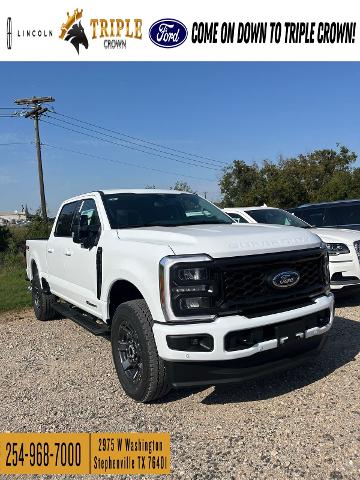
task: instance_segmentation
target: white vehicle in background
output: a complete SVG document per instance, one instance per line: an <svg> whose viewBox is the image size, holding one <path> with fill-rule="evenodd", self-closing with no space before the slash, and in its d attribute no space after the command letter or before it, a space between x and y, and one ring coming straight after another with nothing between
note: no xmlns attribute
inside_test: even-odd
<svg viewBox="0 0 360 480"><path fill-rule="evenodd" d="M313 227L293 214L281 209L264 206L259 207L250 207L228 208L222 209L238 223L256 223L285 225L309 229L316 234L326 243L329 254L329 263L331 283L331 289L341 289L348 286L360 285L360 232L355 230L342 229L336 228L319 228Z"/></svg>

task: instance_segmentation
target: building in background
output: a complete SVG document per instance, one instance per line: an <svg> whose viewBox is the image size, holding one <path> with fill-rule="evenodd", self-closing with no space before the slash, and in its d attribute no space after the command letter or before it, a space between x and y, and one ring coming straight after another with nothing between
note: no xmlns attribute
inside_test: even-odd
<svg viewBox="0 0 360 480"><path fill-rule="evenodd" d="M22 206L22 208L20 211L16 210L12 212L8 212L0 211L0 225L16 224L25 222L29 217L29 213L27 207L28 206Z"/></svg>

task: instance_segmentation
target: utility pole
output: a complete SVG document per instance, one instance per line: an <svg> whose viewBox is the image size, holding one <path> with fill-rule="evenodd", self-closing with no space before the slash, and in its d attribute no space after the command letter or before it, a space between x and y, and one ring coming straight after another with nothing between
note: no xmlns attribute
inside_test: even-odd
<svg viewBox="0 0 360 480"><path fill-rule="evenodd" d="M26 112L24 116L26 118L34 118L35 136L35 141L37 157L38 172L42 215L43 220L47 220L47 214L45 193L43 173L41 150L41 145L39 127L39 117L49 109L41 105L44 103L54 102L56 100L52 97L34 97L30 98L27 98L15 100L15 104L19 105L32 106L32 109Z"/></svg>

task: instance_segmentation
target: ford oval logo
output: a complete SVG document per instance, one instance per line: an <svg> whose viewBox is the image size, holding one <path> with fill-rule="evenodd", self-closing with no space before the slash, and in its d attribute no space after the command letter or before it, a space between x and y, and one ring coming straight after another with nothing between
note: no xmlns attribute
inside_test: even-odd
<svg viewBox="0 0 360 480"><path fill-rule="evenodd" d="M152 24L149 30L149 36L152 42L156 45L160 47L167 48L173 48L179 46L184 43L186 39L188 34L187 29L183 23L177 20L173 19L161 19Z"/></svg>
<svg viewBox="0 0 360 480"><path fill-rule="evenodd" d="M294 286L298 283L300 279L300 275L299 273L295 271L290 270L288 271L283 271L276 274L272 279L272 285L277 288L289 288Z"/></svg>

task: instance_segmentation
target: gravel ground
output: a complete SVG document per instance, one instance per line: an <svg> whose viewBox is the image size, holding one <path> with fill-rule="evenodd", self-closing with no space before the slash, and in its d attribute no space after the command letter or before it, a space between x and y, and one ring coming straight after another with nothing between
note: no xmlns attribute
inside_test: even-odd
<svg viewBox="0 0 360 480"><path fill-rule="evenodd" d="M324 351L313 364L258 381L248 381L237 387L213 388L172 392L164 401L149 405L138 404L129 399L121 390L113 367L109 341L92 335L69 320L58 320L42 323L37 321L30 310L0 315L0 395L0 431L170 431L172 447L172 475L163 478L182 479L266 479L277 480L299 478L323 480L360 479L360 397L359 390L360 368L360 291L350 297L339 300L335 323ZM31 478L20 475L15 478ZM38 476L32 478L52 478Z"/></svg>

